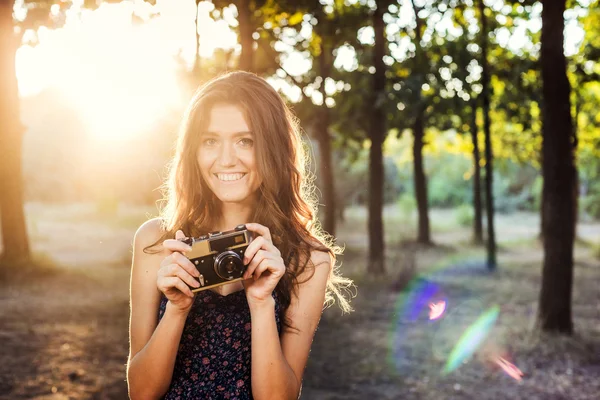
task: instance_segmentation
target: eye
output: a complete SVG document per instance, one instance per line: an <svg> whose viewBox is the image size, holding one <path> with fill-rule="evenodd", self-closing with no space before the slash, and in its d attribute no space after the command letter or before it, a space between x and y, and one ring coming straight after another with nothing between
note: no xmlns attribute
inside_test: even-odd
<svg viewBox="0 0 600 400"><path fill-rule="evenodd" d="M252 147L254 142L252 139L248 138L242 138L238 143L243 147Z"/></svg>
<svg viewBox="0 0 600 400"><path fill-rule="evenodd" d="M209 147L213 146L217 144L217 141L213 138L210 138L203 140L202 144Z"/></svg>

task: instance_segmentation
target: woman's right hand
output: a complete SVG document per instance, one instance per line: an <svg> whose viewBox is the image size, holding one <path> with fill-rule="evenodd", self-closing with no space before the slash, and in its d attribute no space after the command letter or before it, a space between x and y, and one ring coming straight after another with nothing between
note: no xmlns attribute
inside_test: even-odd
<svg viewBox="0 0 600 400"><path fill-rule="evenodd" d="M168 239L163 242L163 247L170 253L162 261L157 275L157 288L164 294L175 310L185 313L189 312L194 301L194 294L187 285L189 285L195 288L201 287L198 281L199 273L194 265L188 258L183 255L192 248L178 239L186 238L184 234L181 230L177 230L175 239Z"/></svg>

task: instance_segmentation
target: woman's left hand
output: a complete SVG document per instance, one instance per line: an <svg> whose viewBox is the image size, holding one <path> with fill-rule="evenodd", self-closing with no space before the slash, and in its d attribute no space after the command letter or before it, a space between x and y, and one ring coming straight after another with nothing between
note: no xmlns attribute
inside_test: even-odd
<svg viewBox="0 0 600 400"><path fill-rule="evenodd" d="M274 246L269 229L262 225L255 223L244 224L248 230L253 232L255 237L245 251L244 264L246 264L250 261L243 276L243 282L248 302L251 306L265 303L272 300L272 293L281 278L285 272L285 266L279 250Z"/></svg>

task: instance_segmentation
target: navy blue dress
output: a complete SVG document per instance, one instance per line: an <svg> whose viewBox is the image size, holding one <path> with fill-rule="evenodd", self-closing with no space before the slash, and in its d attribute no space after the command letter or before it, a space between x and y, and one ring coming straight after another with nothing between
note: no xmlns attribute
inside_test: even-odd
<svg viewBox="0 0 600 400"><path fill-rule="evenodd" d="M244 289L224 296L209 290L196 293L194 303L187 318L182 335L170 387L163 399L252 399L251 382L251 325L249 308ZM275 293L272 294L275 300L275 315L278 331L281 332L281 325L279 317L280 305ZM164 314L167 300L163 295L159 310L159 321Z"/></svg>

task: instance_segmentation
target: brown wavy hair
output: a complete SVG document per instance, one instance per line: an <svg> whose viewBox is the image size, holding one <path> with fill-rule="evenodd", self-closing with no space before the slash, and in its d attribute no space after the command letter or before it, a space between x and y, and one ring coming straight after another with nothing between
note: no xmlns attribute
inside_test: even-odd
<svg viewBox="0 0 600 400"><path fill-rule="evenodd" d="M345 313L352 310L343 290L353 287L352 281L339 275L339 267L336 263L336 256L341 254L341 249L333 243L333 238L321 230L317 217L317 201L313 183L314 177L308 168L306 148L297 119L280 96L267 81L252 73L238 71L228 73L207 82L196 91L186 111L177 141L176 152L169 166L169 175L162 187L165 196L160 212L163 234L157 242L147 247L145 251L174 236L176 231L180 229L188 236L199 236L213 230L221 215L220 203L203 179L197 163L196 153L200 142L200 133L208 127L211 107L218 103L232 104L240 107L250 128L254 132L257 169L262 179L257 203L250 222L256 222L269 228L275 245L280 251L287 267L275 290L281 302L281 320L286 328L290 326L284 315L300 283L298 277L307 269L311 277L315 267L310 261L310 254L313 249L329 253L332 263L326 294L326 306L336 302Z"/></svg>

